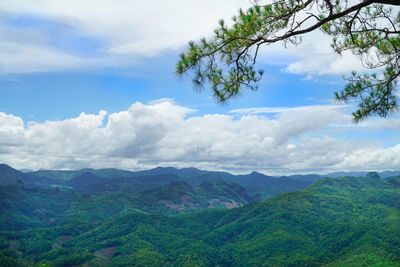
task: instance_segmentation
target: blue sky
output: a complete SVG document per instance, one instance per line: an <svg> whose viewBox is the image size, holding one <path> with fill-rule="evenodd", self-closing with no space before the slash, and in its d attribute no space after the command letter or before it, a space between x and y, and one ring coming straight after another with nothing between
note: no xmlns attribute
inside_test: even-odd
<svg viewBox="0 0 400 267"><path fill-rule="evenodd" d="M209 36L220 18L230 18L239 8L250 6L247 0L195 1L156 1L151 4L140 1L98 1L95 6L89 1L18 0L11 3L0 3L0 139L0 161L17 168L76 169L86 167L100 168L111 167L135 170L158 166L193 167L231 171L241 173L256 170L270 174L278 174L362 170L395 170L400 162L400 120L397 113L386 119L372 118L357 125L352 122L350 113L355 107L332 102L333 93L345 86L342 77L351 70L363 71L358 58L350 54L339 56L331 52L329 37L316 32L306 37L302 45L284 48L280 45L265 47L261 51L257 67L266 71L257 92L244 90L240 96L223 105L216 103L209 90L194 92L190 82L190 75L179 78L174 73L174 67L180 53L185 49L187 41Z"/></svg>

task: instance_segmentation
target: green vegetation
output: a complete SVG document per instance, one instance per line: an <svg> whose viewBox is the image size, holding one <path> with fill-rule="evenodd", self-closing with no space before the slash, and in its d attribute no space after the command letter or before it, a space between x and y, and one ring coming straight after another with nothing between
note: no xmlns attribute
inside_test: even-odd
<svg viewBox="0 0 400 267"><path fill-rule="evenodd" d="M0 230L23 230L41 227L51 227L62 224L79 223L88 223L92 225L114 217L136 212L159 214L173 214L203 209L211 207L230 208L241 206L252 200L243 187L237 184L203 182L199 188L194 189L183 182L173 182L160 187L136 193L122 192L111 192L100 194L92 194L84 192L69 190L61 190L57 188L48 189L28 186L22 183L0 186L0 226Z"/></svg>
<svg viewBox="0 0 400 267"><path fill-rule="evenodd" d="M225 183L237 183L243 186L255 198L261 200L286 192L300 190L304 189L314 181L322 178L321 176L315 175L308 176L296 175L288 177L274 177L255 172L247 175L234 175L224 172L205 171L194 168L175 169L170 167L166 168L159 167L154 169L143 171L133 172L114 169L86 169L71 171L40 171L25 173L16 170L4 164L0 164L0 185L8 185L13 184L19 181L29 185L45 188L51 188L74 189L77 191L98 194L123 192L129 194L142 192L147 189L157 189L170 183L179 181L184 182L192 188L199 188L203 182L217 183L221 184Z"/></svg>
<svg viewBox="0 0 400 267"><path fill-rule="evenodd" d="M386 116L397 109L398 105L396 96L397 84L400 73L400 14L395 7L400 5L399 0L360 0L356 1L310 0L274 0L265 5L265 1L254 1L254 6L246 10L239 10L239 14L233 17L232 22L228 24L221 20L212 38L207 39L203 38L198 42L190 42L186 53L182 53L176 67L176 73L181 74L190 71L194 73L193 83L196 89L203 89L207 84L211 86L217 101L225 101L235 96L244 88L256 90L264 71L256 71L255 67L260 47L276 43L291 44L300 44L304 35L318 29L332 37L332 49L339 54L347 50L359 56L364 66L381 72L377 74L366 74L362 75L355 73L349 78L347 86L340 92L335 94L336 99L345 101L355 99L359 101L358 108L353 114L355 120L359 120L372 115Z"/></svg>
<svg viewBox="0 0 400 267"><path fill-rule="evenodd" d="M363 177L345 177L338 179L326 178L319 180L302 191L285 193L262 202L252 202L240 207L231 209L219 208L205 209L212 199L218 198L220 203L235 199L247 203L249 197L242 185L204 181L197 187L192 187L186 183L179 181L133 194L122 192L112 192L97 194L71 190L36 188L21 183L0 187L2 198L0 202L1 219L0 224L0 266L27 266L45 264L49 266L245 266L400 266L400 177L381 179L375 172Z"/></svg>

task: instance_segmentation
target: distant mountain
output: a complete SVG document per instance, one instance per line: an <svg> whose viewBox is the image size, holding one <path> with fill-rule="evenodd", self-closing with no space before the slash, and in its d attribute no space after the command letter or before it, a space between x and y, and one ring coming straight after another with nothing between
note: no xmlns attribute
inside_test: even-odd
<svg viewBox="0 0 400 267"><path fill-rule="evenodd" d="M315 174L301 175L299 175L295 174L297 175L283 176L279 178L283 178L286 177L293 180L295 180L309 182L314 182L318 180L323 178L324 176L319 175Z"/></svg>
<svg viewBox="0 0 400 267"><path fill-rule="evenodd" d="M21 169L19 171L23 172L24 173L28 173L33 171L29 169Z"/></svg>
<svg viewBox="0 0 400 267"><path fill-rule="evenodd" d="M98 206L105 210L105 205L119 207L111 198L105 199L102 205L96 205L78 210L74 207L63 212L68 215L64 221L52 221L54 227L40 228L32 228L26 231L0 232L0 259L17 261L21 257L31 265L42 263L54 266L227 266L400 266L400 178L380 179L377 173L370 173L363 177L324 178L317 181L303 191L285 193L260 203L251 203L235 209L210 209L171 216L133 212L120 214L108 220L90 223L93 218L82 212ZM196 191L184 182L174 182L151 192L152 198L159 199L170 197L170 202L181 199L180 191L192 196ZM215 189L220 185L204 182L201 186L205 192L214 193L224 189ZM31 212L37 219L41 214L46 215L44 208ZM54 189L39 189L51 192L54 198L61 193ZM85 205L93 200L87 196L81 205ZM221 185L235 192L241 192L227 185ZM75 209L75 214L68 213ZM170 196L164 192L172 192ZM24 190L21 184L19 190Z"/></svg>
<svg viewBox="0 0 400 267"><path fill-rule="evenodd" d="M11 184L12 184L18 181L18 180L26 182L30 180L30 176L9 166L5 164L0 164L0 185Z"/></svg>
<svg viewBox="0 0 400 267"><path fill-rule="evenodd" d="M245 187L248 192L260 200L282 193L290 191L294 191L303 189L319 178L315 175L301 175L279 178L255 172L247 175L233 175L227 172L205 171L194 168L188 168L178 169L170 167L159 167L149 170L135 172L119 170L114 168L94 170L95 169L86 169L69 171L57 170L53 171L49 170L43 170L27 173L27 177L23 181L30 184L46 188L54 187L71 188L93 193L114 192L120 191L127 192L139 192L148 189L156 188L175 181L182 181L195 188L199 187L203 182L220 183L220 182L237 183ZM16 181L11 179L6 183L12 183Z"/></svg>
<svg viewBox="0 0 400 267"><path fill-rule="evenodd" d="M261 198L265 198L277 195L281 193L292 191L301 190L305 188L317 179L315 175L305 176L305 179L301 180L299 175L296 180L289 177L279 178L262 174L257 172L253 172L247 175L235 175L225 172L204 171L194 168L175 169L170 167L164 168L159 167L151 170L138 172L134 175L153 174L160 174L158 175L173 174L182 178L181 180L195 187L199 186L203 181L212 182L220 182L224 181L230 183L237 183L245 187L248 192L252 194L260 194Z"/></svg>
<svg viewBox="0 0 400 267"><path fill-rule="evenodd" d="M340 177L349 176L358 177L365 176L370 172L361 171L357 171L359 172L338 172L330 173L322 176L325 177L338 178ZM381 178L386 178L396 176L400 176L400 171L384 171L382 172L377 172Z"/></svg>
<svg viewBox="0 0 400 267"><path fill-rule="evenodd" d="M365 176L368 172L338 172L325 175L310 174L308 175L294 175L278 177L270 176L255 172L243 175L233 175L227 172L213 171L206 171L195 168L185 168L179 169L171 167L158 167L153 169L135 172L115 169L114 168L100 169L87 169L66 171L62 170L43 170L26 173L25 174L3 164L3 171L0 167L0 184L11 184L19 179L28 184L38 186L45 188L57 187L64 188L72 188L83 191L92 193L115 192L119 191L128 192L138 192L162 186L175 181L182 181L194 188L198 188L203 181L214 183L219 182L238 183L243 186L250 195L255 199L261 200L275 196L282 193L293 191L298 191L304 189L312 183L324 177L331 177L336 178L346 176ZM400 172L392 171L378 173L383 178L400 175Z"/></svg>
<svg viewBox="0 0 400 267"><path fill-rule="evenodd" d="M210 173L207 171L203 171L196 168L185 168L179 169L171 167L156 167L156 168L148 170L134 172L136 176L148 175L161 174L173 174L185 177L190 177L204 175Z"/></svg>
<svg viewBox="0 0 400 267"><path fill-rule="evenodd" d="M36 185L42 187L46 188L50 187L51 184L58 186L65 186L67 181L86 172L91 171L91 169L83 169L81 170L66 171L62 170L41 170L28 173L27 174L31 176L36 183Z"/></svg>
<svg viewBox="0 0 400 267"><path fill-rule="evenodd" d="M152 169L143 171L139 171L134 173L135 176L150 175L159 174L172 174L181 177L185 181L193 186L198 186L203 181L220 181L222 180L229 181L229 178L235 175L225 172L213 171L206 171L195 168L185 168L179 169L171 167L159 167Z"/></svg>
<svg viewBox="0 0 400 267"><path fill-rule="evenodd" d="M97 183L95 182L100 182L102 179L91 172L87 171L74 177L66 182L66 184L74 188L82 188L90 184Z"/></svg>
<svg viewBox="0 0 400 267"><path fill-rule="evenodd" d="M397 176L400 176L400 171L383 171L385 172L380 172L379 175L381 178L385 178Z"/></svg>
<svg viewBox="0 0 400 267"><path fill-rule="evenodd" d="M283 193L292 191L296 191L301 190L312 184L312 181L308 180L303 181L294 179L284 176L280 178L275 177L271 176L267 176L261 173L253 172L247 175L238 175L229 177L226 181L238 183L244 186L249 193L253 194L257 194L261 195L261 198L264 199Z"/></svg>
<svg viewBox="0 0 400 267"><path fill-rule="evenodd" d="M343 177L346 176L359 177L364 176L368 174L368 172L364 171L358 171L354 172L337 172L329 173L325 175L323 175L324 177L337 178Z"/></svg>
<svg viewBox="0 0 400 267"><path fill-rule="evenodd" d="M31 175L35 177L43 177L57 180L65 182L72 179L77 176L81 175L84 173L91 173L96 176L102 178L114 178L127 177L134 176L134 172L127 171L110 168L108 169L100 169L96 170L88 168L84 169L78 170L44 170L36 171L29 173Z"/></svg>
<svg viewBox="0 0 400 267"><path fill-rule="evenodd" d="M135 172L123 170L121 170L113 168L105 168L107 169L102 169L92 170L91 172L95 175L102 178L106 178L111 179L109 178L114 178L131 177L135 175Z"/></svg>
<svg viewBox="0 0 400 267"><path fill-rule="evenodd" d="M114 192L120 191L125 192L138 192L142 191L146 189L156 188L171 182L178 181L182 181L182 178L173 174L158 174L137 176L125 177L103 178L97 176L93 173L90 174L92 180L86 182L84 186L80 187L73 187L79 189L83 191L95 193ZM80 179L78 176L76 180Z"/></svg>
<svg viewBox="0 0 400 267"><path fill-rule="evenodd" d="M33 176L31 173L24 173L13 168L5 164L0 164L0 185L14 184L15 183L19 180L27 184L44 187L49 188L52 184L56 184L59 186L63 186L63 182L47 177L42 176L38 177Z"/></svg>

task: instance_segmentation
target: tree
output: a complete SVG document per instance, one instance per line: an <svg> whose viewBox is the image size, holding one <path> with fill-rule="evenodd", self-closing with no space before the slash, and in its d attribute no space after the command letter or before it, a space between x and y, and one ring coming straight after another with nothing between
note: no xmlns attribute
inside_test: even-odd
<svg viewBox="0 0 400 267"><path fill-rule="evenodd" d="M400 23L399 0L294 0L275 0L267 5L255 0L252 7L246 11L240 10L238 15L233 18L233 26L228 26L221 20L213 38L208 40L204 38L197 42L190 41L188 50L181 55L176 67L176 73L181 74L191 71L195 72L193 82L196 88L202 89L205 85L210 84L218 102L223 102L238 94L242 88L257 90L263 71L254 69L260 46L280 42L285 43L300 44L303 35L318 29L331 36L333 40L331 47L339 54L348 49L354 54L359 55L364 66L377 72L370 74L358 74L354 72L351 76L346 78L348 84L341 91L335 93L335 98L341 101L358 100L358 108L353 114L355 121L374 115L385 117L399 108L395 94L400 73Z"/></svg>

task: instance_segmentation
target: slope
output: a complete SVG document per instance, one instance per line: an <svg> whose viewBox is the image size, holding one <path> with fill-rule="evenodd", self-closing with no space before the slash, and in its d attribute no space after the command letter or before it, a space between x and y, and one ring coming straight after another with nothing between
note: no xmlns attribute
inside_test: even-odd
<svg viewBox="0 0 400 267"><path fill-rule="evenodd" d="M213 209L173 216L151 215L134 213L113 219L77 234L69 233L70 238L57 248L49 247L33 254L25 247L21 245L21 252L34 262L52 263L56 266L75 265L87 263L93 266L233 266L345 266L399 266L400 260L400 177L384 179L372 173L365 177L346 177L338 179L324 178L301 192L285 193L260 203L251 203L239 208L228 210ZM62 232L52 229L41 231L33 229L26 232L12 233L3 233L4 239L9 242L11 238L23 244L29 244L34 238L53 245Z"/></svg>

